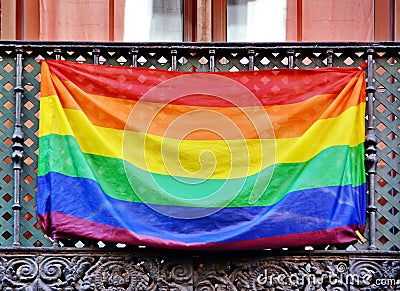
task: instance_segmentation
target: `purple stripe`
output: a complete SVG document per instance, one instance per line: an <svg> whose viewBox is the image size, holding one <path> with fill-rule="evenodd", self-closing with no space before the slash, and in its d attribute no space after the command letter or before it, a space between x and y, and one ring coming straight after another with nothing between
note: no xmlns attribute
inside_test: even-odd
<svg viewBox="0 0 400 291"><path fill-rule="evenodd" d="M365 226L345 226L329 229L270 237L250 240L246 240L231 242L212 242L206 243L202 242L194 243L186 243L178 241L167 240L155 237L140 235L128 230L81 219L64 214L55 212L51 216L52 222L58 231L54 238L65 239L67 238L84 236L86 238L117 243L121 242L133 245L145 245L149 247L180 249L203 250L251 250L267 248L278 248L287 247L289 248L302 247L306 245L315 246L322 246L330 244L339 244L356 242L357 238L355 234L355 230L363 230ZM45 220L47 216L39 216L39 222L46 224ZM74 224L74 229L69 226Z"/></svg>
<svg viewBox="0 0 400 291"><path fill-rule="evenodd" d="M89 179L74 178L55 173L50 173L38 179L39 185L38 213L41 217L41 221L48 235L58 236L67 234L92 237L96 235L96 239L108 241L114 236L117 241L121 239L120 235L115 236L114 229L125 229L126 233L132 233L132 237L149 237L157 240L179 242L183 245L231 242L264 239L304 233L316 233L333 229L346 229L347 233L350 225L361 228L365 220L365 185L354 187L350 185L339 187L329 187L303 190L290 193L275 205L260 207L246 207L224 208L210 215L195 219L179 219L161 214L152 208L157 207L170 212L191 212L205 210L201 208L170 206L150 206L143 204L117 200L107 196L95 182ZM102 226L100 232L98 227L94 229L97 234L87 235L86 230L93 224ZM354 231L350 236L348 233L342 234L334 232L338 237L343 236L348 237L347 241L356 237ZM72 222L74 217L86 223L77 224ZM62 214L69 219L57 219ZM79 205L70 202L79 200ZM111 229L111 234L107 233L105 229ZM323 243L336 243L333 241L326 241Z"/></svg>

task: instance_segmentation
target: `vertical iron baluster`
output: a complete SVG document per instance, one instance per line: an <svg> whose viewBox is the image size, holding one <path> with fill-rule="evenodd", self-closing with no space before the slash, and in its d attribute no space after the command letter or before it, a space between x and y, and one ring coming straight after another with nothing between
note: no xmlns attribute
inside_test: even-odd
<svg viewBox="0 0 400 291"><path fill-rule="evenodd" d="M99 64L99 59L100 49L96 48L94 48L92 52L93 52L93 63L97 65Z"/></svg>
<svg viewBox="0 0 400 291"><path fill-rule="evenodd" d="M253 49L249 49L251 50L248 50L248 59L249 57L248 70L250 71L254 70L254 65L255 51Z"/></svg>
<svg viewBox="0 0 400 291"><path fill-rule="evenodd" d="M368 174L368 187L369 203L368 207L369 219L369 249L373 250L377 249L376 244L376 214L377 208L375 204L375 179L377 160L376 155L377 151L376 147L377 143L377 139L375 135L374 116L374 94L376 90L373 84L374 76L374 61L373 57L374 53L374 49L367 49L367 86L366 90L367 96L367 129L365 145L366 161L366 170Z"/></svg>
<svg viewBox="0 0 400 291"><path fill-rule="evenodd" d="M24 89L22 85L23 55L24 51L22 47L16 47L16 52L15 85L14 89L15 97L15 116L14 131L12 137L13 144L12 147L13 172L14 176L14 203L12 207L14 216L14 239L13 246L18 247L21 245L20 240L20 214L22 207L20 202L21 188L21 177L23 157L23 152L24 134L22 130L21 118L22 114L22 101Z"/></svg>
<svg viewBox="0 0 400 291"><path fill-rule="evenodd" d="M56 61L57 60L61 60L61 54L62 50L60 48L56 48L52 51L54 51ZM60 247L60 243L58 239L56 238L51 238L53 239L52 244L53 247Z"/></svg>
<svg viewBox="0 0 400 291"><path fill-rule="evenodd" d="M93 64L98 65L99 65L99 61L100 49L96 48L93 48L92 52L93 56ZM86 247L96 247L96 242L91 240L87 240L81 239L80 240L84 245Z"/></svg>
<svg viewBox="0 0 400 291"><path fill-rule="evenodd" d="M177 51L176 49L172 49L171 52L171 70L173 71L177 71Z"/></svg>
<svg viewBox="0 0 400 291"><path fill-rule="evenodd" d="M294 67L294 51L293 49L289 49L287 52L288 56L288 67L289 69L293 69Z"/></svg>
<svg viewBox="0 0 400 291"><path fill-rule="evenodd" d="M136 48L132 48L131 51L132 58L131 62L132 60L132 65L130 66L134 67L137 67L138 63L138 50Z"/></svg>
<svg viewBox="0 0 400 291"><path fill-rule="evenodd" d="M215 72L215 51L216 50L212 49L210 50L209 51L210 60L209 67L209 71L211 72Z"/></svg>
<svg viewBox="0 0 400 291"><path fill-rule="evenodd" d="M333 65L333 51L332 49L328 49L326 53L327 57L327 65L328 67L332 67Z"/></svg>

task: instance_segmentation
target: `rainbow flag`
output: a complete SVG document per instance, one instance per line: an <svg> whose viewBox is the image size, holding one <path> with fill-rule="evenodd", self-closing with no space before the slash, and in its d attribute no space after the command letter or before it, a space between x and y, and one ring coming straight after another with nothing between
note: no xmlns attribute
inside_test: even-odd
<svg viewBox="0 0 400 291"><path fill-rule="evenodd" d="M231 250L313 246L354 242L364 229L366 210L366 182L364 164L365 77L363 70L355 68L327 68L308 70L291 70L287 69L212 73L183 72L138 68L89 65L63 61L42 61L37 208L38 219L46 234L54 238L70 238L83 237L88 239L165 248L215 250Z"/></svg>

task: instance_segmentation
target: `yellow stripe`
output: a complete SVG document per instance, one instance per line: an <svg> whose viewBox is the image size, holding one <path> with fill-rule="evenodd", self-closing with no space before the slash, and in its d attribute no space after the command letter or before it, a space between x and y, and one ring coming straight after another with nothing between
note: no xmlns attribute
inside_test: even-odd
<svg viewBox="0 0 400 291"><path fill-rule="evenodd" d="M63 109L60 103L53 101L46 101L41 103L41 115L40 137L50 134L69 135L75 136L82 150L87 153L122 159L126 160L137 167L150 172L175 176L194 178L223 179L244 177L255 174L261 170L275 163L282 163L305 162L326 148L337 145L346 145L355 146L364 141L364 119L365 103L351 107L335 118L317 121L303 136L297 138L275 139L219 140L177 140L154 135L106 128L92 125L82 111L70 109Z"/></svg>

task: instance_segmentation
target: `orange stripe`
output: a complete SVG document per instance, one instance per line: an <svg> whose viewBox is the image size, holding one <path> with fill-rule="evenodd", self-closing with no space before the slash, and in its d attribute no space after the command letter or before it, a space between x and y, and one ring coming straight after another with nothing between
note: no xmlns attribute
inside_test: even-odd
<svg viewBox="0 0 400 291"><path fill-rule="evenodd" d="M316 96L298 103L282 105L243 107L202 107L181 105L139 102L96 95L88 94L74 84L68 81L62 81L56 76L52 74L51 78L57 92L51 86L45 85L42 89L42 96L49 96L55 92L60 97L63 108L82 110L88 117L94 125L117 129L123 129L127 126L128 130L147 133L172 138L200 140L268 138L276 138L299 137L314 123L318 120L336 117L350 107L358 105L365 98L358 93L364 91L365 83L363 78L353 79L337 96L330 94ZM267 126L269 119L272 124L273 130Z"/></svg>
<svg viewBox="0 0 400 291"><path fill-rule="evenodd" d="M56 95L56 93L53 82L53 77L50 72L48 65L46 62L41 62L41 75L40 90L41 96L47 96Z"/></svg>
<svg viewBox="0 0 400 291"><path fill-rule="evenodd" d="M203 73L182 72L118 66L101 66L54 60L47 63L51 71L63 81L70 81L89 94L107 96L111 98L167 104L194 106L227 107L261 106L280 105L300 102L317 95L330 94L339 94L346 84L364 75L363 71L356 68L322 68L310 70L295 70L285 69L250 71Z"/></svg>

